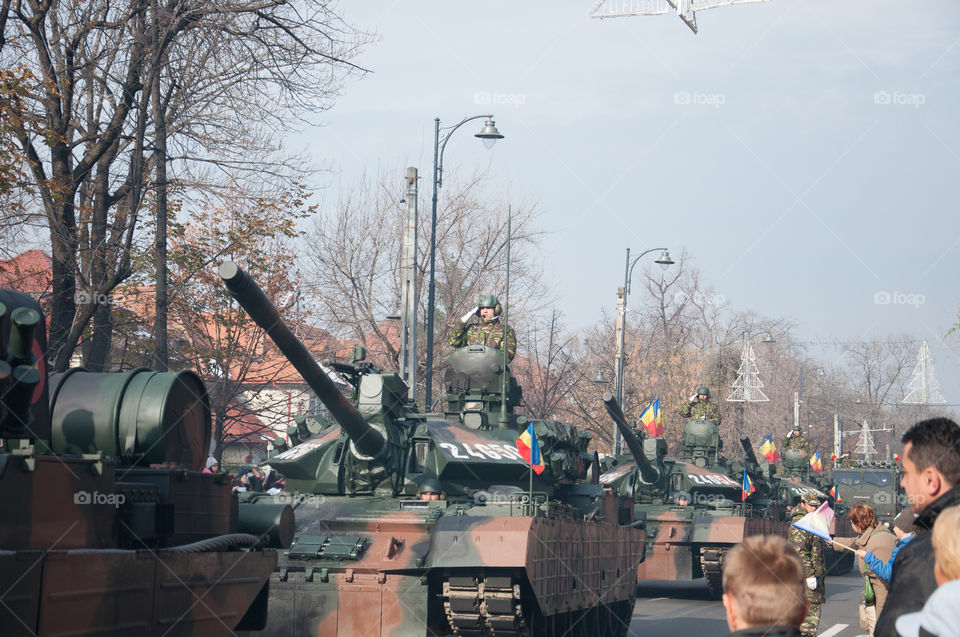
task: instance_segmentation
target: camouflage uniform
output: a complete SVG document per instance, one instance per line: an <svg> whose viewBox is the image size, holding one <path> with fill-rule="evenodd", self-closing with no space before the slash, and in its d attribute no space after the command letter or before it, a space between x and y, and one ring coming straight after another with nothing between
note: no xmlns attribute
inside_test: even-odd
<svg viewBox="0 0 960 637"><path fill-rule="evenodd" d="M810 447L808 439L801 433L799 433L785 438L782 443L782 447L784 450L789 449L794 449L806 452L810 452Z"/></svg>
<svg viewBox="0 0 960 637"><path fill-rule="evenodd" d="M685 417L713 421L718 427L721 423L721 417L719 409L717 405L708 400L704 401L697 401L693 403L689 403L678 408L678 414Z"/></svg>
<svg viewBox="0 0 960 637"><path fill-rule="evenodd" d="M805 578L815 577L817 581L815 590L811 590L805 586L805 591L810 605L806 616L800 627L800 632L805 637L817 635L820 618L821 606L825 601L825 543L822 539L795 527L791 526L788 533L788 540L799 553L804 564ZM792 520L793 524L807 514L806 509L798 503L793 512Z"/></svg>
<svg viewBox="0 0 960 637"><path fill-rule="evenodd" d="M498 316L490 320L482 320L478 323L469 323L451 332L448 340L449 344L455 347L463 347L471 345L484 345L498 349L502 349L503 333L503 325ZM516 337L513 328L507 326L507 353L509 360L513 361L516 351Z"/></svg>

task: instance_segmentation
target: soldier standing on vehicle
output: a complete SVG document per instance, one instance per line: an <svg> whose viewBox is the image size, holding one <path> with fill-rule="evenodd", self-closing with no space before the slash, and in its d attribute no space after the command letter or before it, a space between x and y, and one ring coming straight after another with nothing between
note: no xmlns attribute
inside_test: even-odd
<svg viewBox="0 0 960 637"><path fill-rule="evenodd" d="M810 452L810 447L808 439L801 433L801 429L799 425L795 425L793 429L782 442L782 447L784 450L789 449L794 449L806 452Z"/></svg>
<svg viewBox="0 0 960 637"><path fill-rule="evenodd" d="M721 416L718 406L714 403L710 402L710 389L706 386L701 386L694 395L690 397L690 402L686 405L681 406L678 410L680 416L696 419L713 421L718 427L721 423Z"/></svg>
<svg viewBox="0 0 960 637"><path fill-rule="evenodd" d="M502 309L496 295L487 294L480 297L478 306L459 319L463 325L450 333L449 344L455 347L463 347L471 345L484 345L498 349L503 349L503 325L500 318ZM516 337L513 329L507 325L507 336L506 349L509 360L512 361L516 352ZM479 316L479 322L471 321L475 316Z"/></svg>
<svg viewBox="0 0 960 637"><path fill-rule="evenodd" d="M806 617L800 627L801 635L813 637L817 634L820 618L821 606L825 601L825 540L791 525L788 535L788 540L799 553L804 564L806 591L809 607ZM801 502L794 508L792 522L796 522L806 515L815 511L820 503L816 493L808 492L801 495Z"/></svg>

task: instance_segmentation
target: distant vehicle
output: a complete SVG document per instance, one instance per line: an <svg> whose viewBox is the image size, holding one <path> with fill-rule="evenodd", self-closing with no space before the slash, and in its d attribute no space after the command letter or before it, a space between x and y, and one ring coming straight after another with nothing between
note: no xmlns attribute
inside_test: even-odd
<svg viewBox="0 0 960 637"><path fill-rule="evenodd" d="M847 506L859 503L871 506L881 522L891 522L904 506L905 497L900 485L900 472L896 463L885 461L856 461L853 466L834 467L831 478L837 487L839 500Z"/></svg>

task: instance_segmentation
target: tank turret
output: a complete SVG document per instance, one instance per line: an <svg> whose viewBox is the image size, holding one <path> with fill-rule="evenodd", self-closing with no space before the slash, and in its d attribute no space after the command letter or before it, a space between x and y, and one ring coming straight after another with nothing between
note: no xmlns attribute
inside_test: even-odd
<svg viewBox="0 0 960 637"><path fill-rule="evenodd" d="M720 440L718 428L715 422L707 420L691 420L685 424L681 437L682 453L683 459L700 467L712 467L720 464L719 452L720 448Z"/></svg>

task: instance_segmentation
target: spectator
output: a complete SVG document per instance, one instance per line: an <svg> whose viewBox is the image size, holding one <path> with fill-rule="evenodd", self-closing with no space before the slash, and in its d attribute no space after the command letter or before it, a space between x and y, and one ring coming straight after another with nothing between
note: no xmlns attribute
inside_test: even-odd
<svg viewBox="0 0 960 637"><path fill-rule="evenodd" d="M250 483L249 478L250 470L247 466L238 470L233 479L232 484L232 491L240 493L250 491Z"/></svg>
<svg viewBox="0 0 960 637"><path fill-rule="evenodd" d="M935 418L916 423L903 435L904 449L901 462L903 471L901 483L917 516L915 523L916 536L900 550L893 564L889 595L882 613L878 618L875 634L880 637L892 637L896 635L895 622L901 615L920 610L937 587L934 571L934 555L929 532L941 511L960 502L960 426L948 418Z"/></svg>
<svg viewBox="0 0 960 637"><path fill-rule="evenodd" d="M215 457L208 457L205 468L202 473L210 474L214 474L219 472L219 464Z"/></svg>
<svg viewBox="0 0 960 637"><path fill-rule="evenodd" d="M897 619L896 626L898 633L904 637L920 637L924 635L933 635L937 637L960 637L960 556L960 506L954 506L943 510L935 522L931 536L931 541L935 557L934 574L939 587L930 597L920 612L905 614Z"/></svg>
<svg viewBox="0 0 960 637"><path fill-rule="evenodd" d="M880 524L873 508L859 503L851 507L848 514L852 527L859 536L851 538L835 538L836 542L857 550L858 557L862 551L869 551L884 562L891 558L896 540L894 534ZM872 635L875 627L877 618L881 612L888 593L887 581L881 578L869 568L862 556L858 560L858 567L861 573L865 577L873 591L875 598L873 603L867 603L867 599L861 601L859 611L861 627Z"/></svg>
<svg viewBox="0 0 960 637"><path fill-rule="evenodd" d="M878 557L872 553L861 549L856 552L858 557L864 560L875 574L889 583L891 576L892 566L898 552L914 536L913 527L915 517L912 508L908 507L900 512L893 521L892 529L897 539L895 546L888 561L884 562Z"/></svg>
<svg viewBox="0 0 960 637"><path fill-rule="evenodd" d="M800 637L799 627L806 617L808 604L806 593L804 564L796 550L784 539L778 536L751 536L730 550L724 561L722 602L726 611L728 625L731 631L730 636Z"/></svg>
<svg viewBox="0 0 960 637"><path fill-rule="evenodd" d="M285 485L285 481L283 477L269 465L261 465L262 477L262 490L271 495L275 495L281 492Z"/></svg>

